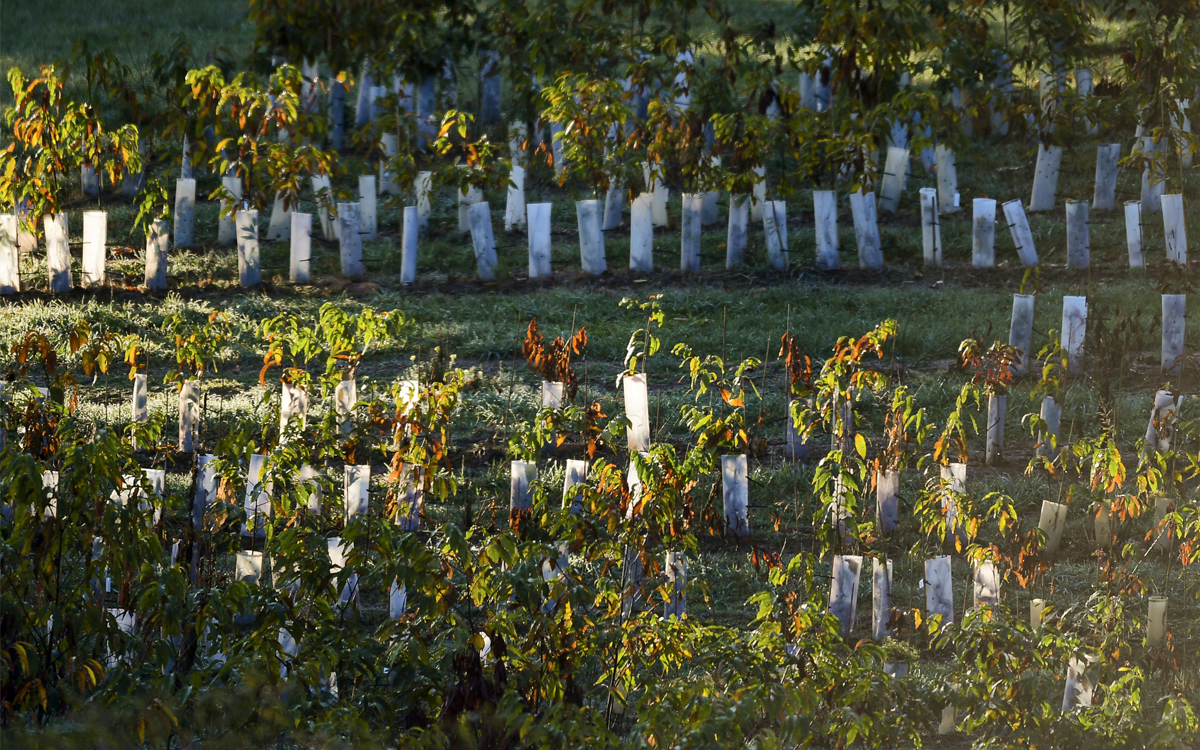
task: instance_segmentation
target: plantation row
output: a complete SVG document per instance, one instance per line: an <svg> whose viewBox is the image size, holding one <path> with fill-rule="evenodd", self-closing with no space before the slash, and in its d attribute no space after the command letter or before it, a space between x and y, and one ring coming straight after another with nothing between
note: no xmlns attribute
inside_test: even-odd
<svg viewBox="0 0 1200 750"><path fill-rule="evenodd" d="M1040 355L1042 414L1028 417L1038 451L1029 471L1069 475L1078 497L1043 502L1036 526L1025 526L1011 497L968 487L969 447L982 438L988 463L1003 451L1003 400L1019 369L1033 365L1016 346L964 341L961 362L973 374L939 428L877 364L898 332L894 320L839 344L815 367L788 335L781 350L792 403L784 460L816 460L808 509L813 549L786 556L750 545L768 575L750 601L759 609L751 629L731 630L688 616L689 571L712 533L741 545L753 532L749 450L758 437L746 403L763 362L751 358L734 367L680 343L673 348L692 384L679 416L691 435L685 443L652 441L646 365L661 349L662 310L654 298L630 305L647 323L631 333L622 384L625 414L606 420L598 404L576 404L586 331L548 342L532 323L521 351L542 382L542 410L511 430L508 524L430 523L430 512L465 490L467 455L454 445L455 422L470 394L461 369L379 384L360 397L355 376L371 349L397 337L408 323L398 311L347 313L327 303L312 327L290 314L262 321L264 373L282 367L280 406L270 424L234 423L206 453L196 438L196 410L180 405L180 446L163 446L148 410L144 352L138 337L117 340L81 322L64 352L89 378L124 359L133 368L133 415L124 432L80 419L76 374L58 368L54 343L33 331L12 349L19 367L4 390L4 604L11 623L4 677L7 721L34 722L104 704L128 711L152 733L171 730L171 704L138 704L137 690L189 690L216 702L228 691L251 691L261 710L340 726L353 715L401 741L449 742L461 721L507 737L520 729L583 744L692 732L711 720L705 710L681 710L711 690L742 692L743 710L794 742L831 741L851 730L842 705L871 718L870 743L915 742L931 730L1003 734L1017 715L981 709L980 690L1027 672L1046 676L1019 688L1036 702L1063 706L1042 718L1059 733L1112 738L1090 720L1094 710L1146 718L1137 696L1152 673L1167 677L1195 637L1193 623L1171 623L1163 584L1137 577L1146 555L1179 558L1179 584L1189 580L1200 516L1181 479L1194 473L1192 423L1178 421L1179 400L1164 392L1156 398L1133 478L1110 435L1060 441L1051 413L1072 361L1069 351L1054 345ZM1033 589L1071 546L1103 556L1088 608L1040 595L1018 612L1002 589ZM169 380L194 396L224 336L221 315L168 324L177 352ZM1185 700L1174 696L1144 731L1184 740L1197 730ZM912 570L915 557L923 590L924 606L909 610L892 600L893 570ZM143 468L148 449L189 478L170 491L162 468ZM720 511L698 506L702 485L720 476ZM857 610L868 557L872 609L865 628ZM999 668L975 657L981 648L1023 655ZM970 600L955 604L954 569L969 569ZM1068 519L1088 516L1086 539L1065 542ZM923 486L900 508L901 480L914 472ZM905 675L951 655L936 680ZM208 733L234 730L213 716Z"/></svg>

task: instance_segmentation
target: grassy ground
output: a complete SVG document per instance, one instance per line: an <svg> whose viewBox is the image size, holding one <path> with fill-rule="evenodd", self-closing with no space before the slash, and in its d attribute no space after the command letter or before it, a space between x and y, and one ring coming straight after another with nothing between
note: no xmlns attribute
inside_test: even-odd
<svg viewBox="0 0 1200 750"><path fill-rule="evenodd" d="M962 211L942 219L945 268L923 269L916 189L934 184L915 157L899 213L879 219L887 268L881 272L858 271L848 201L841 195L842 272L816 270L811 201L804 191L787 197L792 271L777 274L766 263L761 226L752 230L746 268L726 271L724 223L705 229L701 274L686 277L677 270L679 200L671 200L672 228L656 231L654 273L628 271L628 222L605 237L610 273L594 278L581 274L571 193L551 185L546 174L530 173L528 200L553 201L553 279L526 279L526 236L502 231L504 195L489 195L500 263L495 284L476 282L470 237L458 231L453 195L437 195L431 229L421 240L417 284L399 285L398 205L383 206L380 241L365 246L367 279L353 284L340 279L337 245L314 238L312 286L287 283L288 245L265 242L263 287L239 290L234 249L216 246L217 206L203 200L196 210L198 247L171 251L170 292L156 296L141 292L140 238L131 235L133 208L114 194L69 206L73 238L81 232L80 210L101 207L109 212L110 286L60 297L47 295L43 256L33 253L21 259L25 293L0 301L0 341L11 342L29 327L50 332L60 342L79 317L121 333L141 332L151 339L151 410L173 423L173 388L162 383L172 350L158 326L175 310L221 309L234 329L218 370L204 381L203 444L213 445L236 419L268 424L276 419L279 386L257 384L263 349L255 328L262 319L286 312L312 317L323 302L401 310L411 322L403 338L374 352L362 372L359 392L367 394L428 361L436 347L474 370L473 385L454 435L466 479L461 496L447 506L426 508L433 521L472 517L479 523L504 525L508 483L503 445L514 423L534 416L539 382L515 355L531 316L551 335L586 325L591 341L583 368L585 398L599 400L608 416L621 412L620 392L614 387L630 332L644 321L617 305L622 298L663 294L665 350L650 361L652 426L657 440L685 441L678 409L692 397L670 345L684 341L703 354L766 359L746 410L770 449L751 458L751 543L705 538L698 559L689 565L691 616L741 626L753 617L745 600L764 584L750 560L749 543L787 555L812 546L812 461L794 463L783 458L783 370L777 356L780 336L790 330L813 358L825 356L840 335L860 335L888 317L901 324L888 364L936 422L942 422L966 376L954 367L958 343L967 337L1006 341L1013 292L1037 291L1034 349L1044 346L1060 327L1063 295L1088 296L1091 326L1124 324L1136 330L1118 372L1110 364L1116 352L1091 339L1087 369L1066 387L1063 434L1093 436L1101 429L1101 391L1112 392L1116 425L1127 462L1136 461L1135 442L1143 433L1158 375L1160 293L1189 290L1190 273L1165 268L1160 216L1145 216L1146 271L1129 270L1120 212L1091 217L1091 270L1067 271L1062 199L1090 199L1096 141L1082 138L1066 151L1056 211L1030 217L1042 266L1027 279L1005 228L997 228L996 269L971 269L971 200L980 197L1029 199L1035 146L980 137L958 155ZM138 56L146 44L185 29L197 50L220 44L245 51L253 38L244 6L235 0L199 4L127 2L100 6L66 1L6 9L0 63L27 65L67 54L76 35ZM997 490L1013 497L1025 525L1035 525L1042 500L1065 498L1067 485L1042 473L1025 472L1033 444L1021 420L1034 409L1031 377L1017 383L1008 399L1006 459L994 467L983 467L981 436L973 439L968 491L978 497ZM1064 551L1032 592L1006 581L1003 603L1021 613L1033 595L1068 604L1081 604L1098 580L1090 526L1080 505L1073 505ZM1151 556L1142 569L1151 588L1170 592L1172 629L1180 643L1197 643L1196 575ZM83 412L118 427L128 422L129 382L119 372L83 385ZM921 542L914 520L902 511L894 601L915 609L922 606L920 555L906 555ZM189 480L183 458L159 453L155 459L172 467L168 485L182 494ZM957 557L955 599L959 613L972 600L967 562ZM1125 169L1118 182L1118 203L1139 196L1141 174ZM925 478L914 470L903 477L901 510L908 510ZM1199 390L1195 355L1172 384L1189 394ZM1196 176L1171 177L1168 190L1196 196ZM864 575L858 618L861 633L869 621L870 585ZM1148 526L1143 522L1120 529L1123 540L1139 543ZM365 592L368 611L383 617L382 592ZM375 456L373 493L382 498L383 456ZM703 502L720 502L716 479L697 491ZM916 673L935 680L940 661L930 658ZM201 173L198 196L215 188L216 177ZM1189 395L1182 412L1187 420L1200 416ZM876 446L880 426L869 421L863 430ZM1200 350L1193 326L1186 351ZM1195 670L1181 676L1197 692ZM1193 200L1188 223L1200 227ZM38 24L36 36L14 31ZM772 198L782 181L770 175ZM338 188L352 193L351 178Z"/></svg>

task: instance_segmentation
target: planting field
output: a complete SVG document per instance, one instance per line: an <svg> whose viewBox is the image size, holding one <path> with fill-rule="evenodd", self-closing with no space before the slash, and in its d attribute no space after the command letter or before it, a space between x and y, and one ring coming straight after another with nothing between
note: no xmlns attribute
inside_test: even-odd
<svg viewBox="0 0 1200 750"><path fill-rule="evenodd" d="M191 746L1200 748L1200 502L1200 336L1185 310L1193 283L1186 228L1200 225L1187 103L1198 83L1181 49L1200 40L1195 14L1181 6L951 2L941 9L896 2L651 4L382 2L325 9L312 2L61 3L4 8L0 63L15 70L0 96L0 421L0 736L6 747ZM1120 147L1112 181L1096 165L1108 143Z"/></svg>

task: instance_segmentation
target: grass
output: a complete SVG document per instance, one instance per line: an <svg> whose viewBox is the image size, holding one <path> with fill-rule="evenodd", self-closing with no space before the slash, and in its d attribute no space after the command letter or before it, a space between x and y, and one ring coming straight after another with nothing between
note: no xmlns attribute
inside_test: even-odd
<svg viewBox="0 0 1200 750"><path fill-rule="evenodd" d="M1067 271L1063 198L1090 198L1095 140L1080 138L1065 154L1055 213L1030 216L1042 266L1027 279L1004 228L997 227L997 269L970 268L972 198L1029 199L1035 145L979 137L957 156L962 210L942 219L945 268L922 268L917 188L934 184L930 176L912 173L898 213L880 218L886 271L859 272L847 201L841 196L842 272L815 270L811 202L803 190L787 197L792 271L778 274L767 266L761 226L752 230L746 269L724 270L724 226L708 227L703 236L703 272L690 278L677 271L678 227L655 233L655 273L629 272L627 224L605 237L610 272L596 279L580 273L572 193L552 185L546 173L530 172L528 199L553 202L553 278L544 282L525 279L525 235L502 232L504 196L489 195L500 263L495 284L476 282L470 238L457 230L453 195L436 195L432 227L421 241L417 284L399 285L398 205L383 204L380 241L365 246L367 280L349 285L338 278L338 247L314 238L312 286L287 283L287 244L263 243L264 285L255 291L238 289L234 251L216 244L217 206L204 200L196 207L198 247L171 252L170 293L156 296L139 291L142 263L130 204L105 192L99 205L109 212L110 287L56 298L46 293L44 260L37 254L22 258L26 293L0 301L0 341L12 342L28 328L46 331L63 347L67 331L80 317L119 333L140 332L150 340L151 410L173 424L173 390L162 382L173 349L159 328L173 311L217 309L227 313L233 332L217 372L205 378L202 441L211 446L235 420L270 426L277 415L278 386L257 384L263 349L255 327L265 318L287 312L312 320L322 302L402 310L410 323L402 339L375 350L362 370L360 392L368 396L429 360L435 347L472 370L472 385L453 436L466 480L460 497L447 506L426 508L432 521L461 520L469 510L478 523L503 525L507 489L504 443L513 423L536 413L538 380L516 355L531 316L550 334L568 334L575 325L589 328L583 392L610 416L622 411L616 379L630 332L644 321L617 305L622 298L663 294L665 350L650 362L652 427L658 440L687 441L678 409L693 398L670 346L685 341L701 354L722 354L731 364L749 356L767 360L746 409L770 448L751 462L751 544L787 555L812 547L812 461L794 464L783 458L784 374L777 356L780 336L790 330L814 359L825 355L842 335L860 335L887 317L901 325L888 362L935 422L942 422L966 376L954 367L958 343L969 336L1006 341L1012 293L1037 290L1034 349L1047 344L1061 324L1061 296L1082 293L1089 298L1090 324L1132 322L1144 331L1131 370L1115 374L1102 369L1110 352L1092 349L1088 370L1066 386L1063 434L1096 435L1101 425L1100 388L1114 385L1115 422L1127 462L1136 461L1134 444L1144 431L1153 392L1164 383L1157 370L1160 293L1189 287L1191 276L1159 265L1164 253L1159 216L1145 216L1146 271L1128 270L1121 213L1092 215L1090 270ZM132 60L180 29L199 51L221 44L245 53L253 39L244 4L232 1L94 4L64 1L6 8L0 64L25 66L68 55L72 39L82 33L91 45L109 45ZM1024 471L1034 444L1021 420L1035 408L1032 375L1017 383L1008 399L1006 460L996 467L982 466L982 436L972 440L970 492L978 498L995 491L1012 496L1025 526L1035 525L1042 500L1064 498L1068 487L1061 479ZM766 583L750 561L749 545L707 536L690 570L689 614L719 624L744 627L754 615L745 600ZM1081 605L1097 583L1090 533L1080 502L1073 506L1062 555L1034 592L1005 581L1004 604L1020 614L1032 596ZM922 540L909 511L925 478L913 470L904 476L894 600L907 608L922 609L920 555L907 556ZM1149 581L1171 593L1171 623L1177 642L1195 645L1200 607L1190 595L1200 578L1175 566L1168 582L1162 559L1151 555L1144 567ZM82 413L114 428L128 423L129 382L118 371L83 385ZM1193 325L1187 338L1188 366L1172 385L1195 393L1199 338ZM184 495L189 467L181 457L156 454L170 466L169 487ZM967 563L955 557L956 613L971 601ZM1141 174L1125 168L1118 183L1118 203L1139 196ZM1169 179L1169 191L1198 195L1193 173ZM869 579L863 576L858 620L862 631L869 618ZM364 592L368 615L384 616L383 592ZM1120 529L1123 540L1137 545L1147 529L1145 521ZM374 456L372 493L383 497L383 456ZM75 236L80 232L79 211L97 206L78 200L68 207ZM716 479L696 490L703 503L719 502ZM931 657L916 675L936 681L940 657ZM207 195L217 184L216 176L201 173L197 195ZM787 192L778 173L769 172L772 193ZM1182 416L1194 420L1200 411L1188 398ZM1188 207L1189 224L1200 227L1196 201ZM880 424L862 427L875 446ZM680 201L675 197L669 213L678 222ZM337 188L352 193L353 175Z"/></svg>

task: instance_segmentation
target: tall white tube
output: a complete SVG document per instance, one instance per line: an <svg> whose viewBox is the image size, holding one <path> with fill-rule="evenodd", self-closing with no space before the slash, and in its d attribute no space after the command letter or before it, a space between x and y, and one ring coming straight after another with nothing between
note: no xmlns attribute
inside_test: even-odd
<svg viewBox="0 0 1200 750"><path fill-rule="evenodd" d="M511 184L507 187L507 197L504 223L505 231L509 232L522 229L526 226L526 213L524 187L525 171L523 167L514 165L511 170L510 179Z"/></svg>
<svg viewBox="0 0 1200 750"><path fill-rule="evenodd" d="M1120 143L1100 144L1097 148L1094 194L1092 203L1093 210L1104 211L1114 210L1116 206L1115 197L1120 155Z"/></svg>
<svg viewBox="0 0 1200 750"><path fill-rule="evenodd" d="M764 208L763 221L765 242L769 260L773 268L778 271L787 270L789 265L788 248L788 233L786 211L786 201L768 201Z"/></svg>
<svg viewBox="0 0 1200 750"><path fill-rule="evenodd" d="M959 208L958 203L958 189L955 152L939 144L936 149L937 163L937 204L939 213L943 215L957 212Z"/></svg>
<svg viewBox="0 0 1200 750"><path fill-rule="evenodd" d="M653 270L653 197L651 193L642 193L633 202L631 206L631 220L630 269L642 272L649 272Z"/></svg>
<svg viewBox="0 0 1200 750"><path fill-rule="evenodd" d="M1062 155L1062 148L1058 146L1047 147L1043 144L1039 144L1032 194L1029 208L1031 212L1052 211L1055 204Z"/></svg>
<svg viewBox="0 0 1200 750"><path fill-rule="evenodd" d="M377 202L376 177L372 175L361 175L359 179L359 211L360 231L363 241L372 242L378 240Z"/></svg>
<svg viewBox="0 0 1200 750"><path fill-rule="evenodd" d="M401 283L406 285L414 283L416 274L419 236L419 215L417 206L404 206L402 213Z"/></svg>
<svg viewBox="0 0 1200 750"><path fill-rule="evenodd" d="M497 259L489 205L485 201L470 205L467 212L477 264L477 271L480 278L485 281L494 281Z"/></svg>
<svg viewBox="0 0 1200 750"><path fill-rule="evenodd" d="M235 218L236 206L242 195L241 179L236 176L225 176L220 179L226 191L232 195L232 201L221 200L221 214L218 224L218 245L230 245L235 244L237 236ZM315 191L319 177L314 176L313 181ZM228 207L230 213L225 213ZM327 184L328 178L324 178Z"/></svg>
<svg viewBox="0 0 1200 750"><path fill-rule="evenodd" d="M237 211L235 215L239 277L239 282L242 287L249 287L258 285L261 280L261 272L258 233L258 210L249 210Z"/></svg>
<svg viewBox="0 0 1200 750"><path fill-rule="evenodd" d="M308 283L310 279L312 215L308 213L292 212L291 217L289 264L289 278L292 283Z"/></svg>
<svg viewBox="0 0 1200 750"><path fill-rule="evenodd" d="M1035 295L1014 294L1010 327L1009 344L1021 350L1021 359L1019 365L1014 368L1017 375L1024 375L1027 370L1031 354L1035 299Z"/></svg>
<svg viewBox="0 0 1200 750"><path fill-rule="evenodd" d="M883 267L883 259L876 213L875 192L864 193L857 191L849 195L859 256L859 267L869 269L879 269Z"/></svg>
<svg viewBox="0 0 1200 750"><path fill-rule="evenodd" d="M1126 236L1130 268L1144 268L1144 264L1141 223L1141 201L1127 201L1124 205Z"/></svg>
<svg viewBox="0 0 1200 750"><path fill-rule="evenodd" d="M1023 266L1030 267L1038 265L1038 258L1031 229L1021 201L1017 199L1004 203L1003 208L1006 220L1009 226L1011 236Z"/></svg>
<svg viewBox="0 0 1200 750"><path fill-rule="evenodd" d="M359 206L355 203L338 203L339 243L340 258L342 275L347 278L358 279L362 277L364 273L362 261L362 237L359 220Z"/></svg>
<svg viewBox="0 0 1200 750"><path fill-rule="evenodd" d="M174 210L174 224L175 244L177 248L191 248L194 240L194 223L196 188L196 183L194 179L178 179L176 183Z"/></svg>
<svg viewBox="0 0 1200 750"><path fill-rule="evenodd" d="M838 231L837 224L837 199L835 190L813 190L813 195L817 258L816 263L818 270L831 270L840 268Z"/></svg>
<svg viewBox="0 0 1200 750"><path fill-rule="evenodd" d="M699 273L701 264L701 243L703 200L702 194L691 194L685 193L682 197L681 244L681 270L690 273ZM732 235L732 217L730 231Z"/></svg>
<svg viewBox="0 0 1200 750"><path fill-rule="evenodd" d="M730 197L727 236L727 254L726 265L728 269L740 268L744 263L752 200L750 196L733 194L731 193Z"/></svg>
<svg viewBox="0 0 1200 750"><path fill-rule="evenodd" d="M604 243L602 207L600 200L588 200L576 202L578 228L580 241L581 263L584 272L593 275L603 274L606 270L606 263Z"/></svg>
<svg viewBox="0 0 1200 750"><path fill-rule="evenodd" d="M1185 267L1187 263L1187 237L1182 193L1162 195L1160 199L1164 225L1164 237L1166 248L1167 260Z"/></svg>
<svg viewBox="0 0 1200 750"><path fill-rule="evenodd" d="M1162 299L1161 367L1163 372L1172 375L1176 375L1182 373L1183 365L1186 317L1186 294L1163 294Z"/></svg>
<svg viewBox="0 0 1200 750"><path fill-rule="evenodd" d="M920 196L922 234L924 265L928 267L942 267L942 251L938 203L938 191L933 188L921 188Z"/></svg>
<svg viewBox="0 0 1200 750"><path fill-rule="evenodd" d="M418 219L418 231L423 231L428 225L431 214L432 172L424 171L418 173L414 183L414 189Z"/></svg>
<svg viewBox="0 0 1200 750"><path fill-rule="evenodd" d="M1082 296L1063 296L1063 307L1061 345L1068 358L1068 374L1077 374L1081 371L1083 360L1087 313L1087 298Z"/></svg>
<svg viewBox="0 0 1200 750"><path fill-rule="evenodd" d="M534 203L527 205L528 229L528 275L529 279L546 278L551 275L551 221L552 203Z"/></svg>
<svg viewBox="0 0 1200 750"><path fill-rule="evenodd" d="M980 268L992 268L995 264L995 232L996 200L987 198L975 198L973 203L972 262L973 267Z"/></svg>
<svg viewBox="0 0 1200 750"><path fill-rule="evenodd" d="M1088 218L1088 211L1089 205L1087 201L1066 201L1067 236L1067 267L1071 269L1088 269L1090 261L1090 238Z"/></svg>
<svg viewBox="0 0 1200 750"><path fill-rule="evenodd" d="M82 284L83 289L104 284L106 280L107 213L103 211L88 211L83 213Z"/></svg>
<svg viewBox="0 0 1200 750"><path fill-rule="evenodd" d="M892 147L888 147L884 171L881 181L879 207L886 212L893 213L897 211L904 187L910 152L907 148Z"/></svg>
<svg viewBox="0 0 1200 750"><path fill-rule="evenodd" d="M169 225L165 219L160 219L153 222L147 233L146 242L146 261L144 277L144 285L151 291L165 291L167 286L169 234Z"/></svg>
<svg viewBox="0 0 1200 750"><path fill-rule="evenodd" d="M68 238L68 222L66 213L46 214L43 221L46 244L46 253L50 292L55 293L69 293L73 286Z"/></svg>

